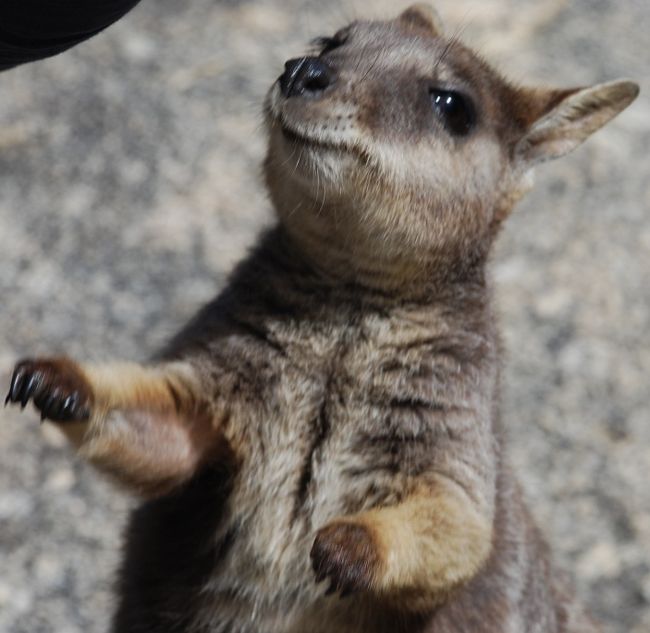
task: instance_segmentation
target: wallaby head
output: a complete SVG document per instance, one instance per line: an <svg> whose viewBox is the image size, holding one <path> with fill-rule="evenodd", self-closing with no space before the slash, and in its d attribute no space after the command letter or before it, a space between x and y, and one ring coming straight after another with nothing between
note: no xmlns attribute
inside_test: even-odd
<svg viewBox="0 0 650 633"><path fill-rule="evenodd" d="M463 278L479 271L499 225L527 187L528 173L535 164L568 153L632 102L638 93L638 85L625 80L583 88L559 89L526 88L511 84L456 38L447 36L437 13L429 6L416 4L391 21L356 21L329 37L318 39L311 55L287 61L284 73L270 90L265 107L271 139L264 172L279 218L300 246L328 274L390 289L420 287L441 278Z"/></svg>

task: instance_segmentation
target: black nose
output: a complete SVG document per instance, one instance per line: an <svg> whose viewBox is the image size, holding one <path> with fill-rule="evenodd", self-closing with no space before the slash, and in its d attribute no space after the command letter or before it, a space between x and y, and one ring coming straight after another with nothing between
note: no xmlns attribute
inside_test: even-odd
<svg viewBox="0 0 650 633"><path fill-rule="evenodd" d="M285 65L285 71L279 79L280 88L284 97L301 96L316 96L323 92L326 88L334 83L334 74L330 67L317 57L304 57L287 61Z"/></svg>

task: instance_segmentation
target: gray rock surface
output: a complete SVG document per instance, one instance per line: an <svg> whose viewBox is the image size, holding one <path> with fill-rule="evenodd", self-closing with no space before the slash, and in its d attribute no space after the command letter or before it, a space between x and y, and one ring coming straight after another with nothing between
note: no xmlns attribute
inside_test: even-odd
<svg viewBox="0 0 650 633"><path fill-rule="evenodd" d="M0 370L4 385L12 363L19 356L63 351L81 359L145 358L222 286L225 275L270 217L258 172L265 144L259 107L266 89L287 58L305 50L305 42L357 16L393 14L403 5L387 0L368 2L160 0L147 2L99 37L57 58L0 74ZM631 75L642 83L642 96L629 110L570 157L539 169L537 187L514 214L498 245L493 268L508 354L504 383L504 416L511 435L511 453L533 508L560 561L575 575L580 593L611 633L640 633L650 631L650 287L650 82L650 9L646 0L437 0L448 24L516 80L573 85ZM38 425L36 415L0 410L0 633L99 633L106 630L122 527L131 502L73 456L54 427Z"/></svg>

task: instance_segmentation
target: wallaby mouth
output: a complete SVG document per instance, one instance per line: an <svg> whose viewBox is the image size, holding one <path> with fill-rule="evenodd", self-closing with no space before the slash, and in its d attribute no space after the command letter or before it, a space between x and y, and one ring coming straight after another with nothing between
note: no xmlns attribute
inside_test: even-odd
<svg viewBox="0 0 650 633"><path fill-rule="evenodd" d="M348 149L342 144L320 138L314 137L296 130L284 120L280 120L279 123L284 139L290 143L297 146L305 146L311 149L319 150L342 151Z"/></svg>
<svg viewBox="0 0 650 633"><path fill-rule="evenodd" d="M326 117L322 117L313 112L306 111L309 107L310 103L302 103L302 99L287 98L281 84L282 76L273 86L270 91L265 106L265 112L270 129L277 127L281 132L282 137L286 142L295 147L304 147L327 150L346 150L346 144L340 139L336 138L335 130L331 130Z"/></svg>

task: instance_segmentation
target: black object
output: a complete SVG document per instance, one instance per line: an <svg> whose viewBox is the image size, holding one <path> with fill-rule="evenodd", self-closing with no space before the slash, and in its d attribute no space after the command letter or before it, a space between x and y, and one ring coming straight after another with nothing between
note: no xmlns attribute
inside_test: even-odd
<svg viewBox="0 0 650 633"><path fill-rule="evenodd" d="M119 19L136 5L140 0L0 0L0 70L4 70L20 64L45 58L58 54L98 33Z"/></svg>

